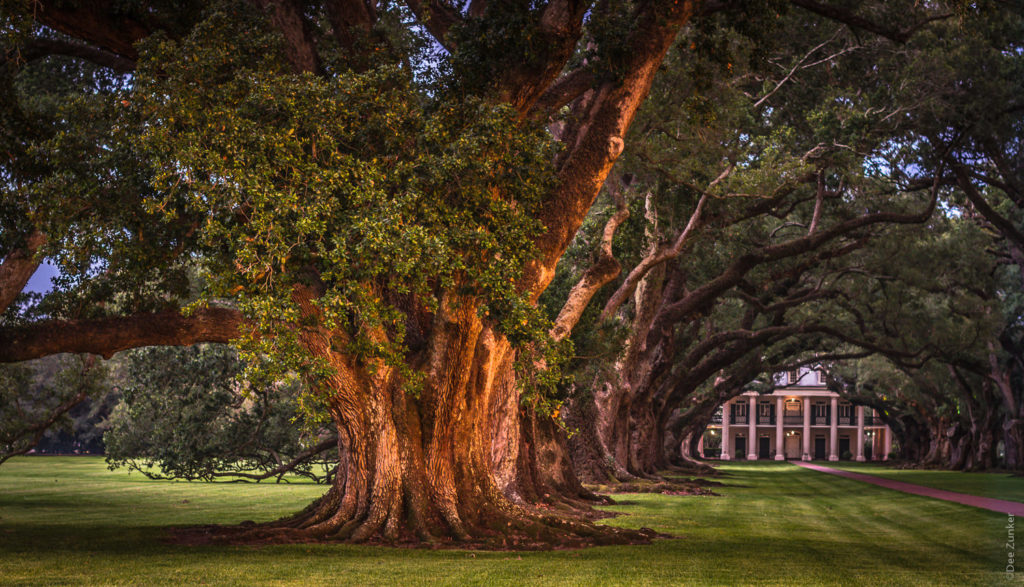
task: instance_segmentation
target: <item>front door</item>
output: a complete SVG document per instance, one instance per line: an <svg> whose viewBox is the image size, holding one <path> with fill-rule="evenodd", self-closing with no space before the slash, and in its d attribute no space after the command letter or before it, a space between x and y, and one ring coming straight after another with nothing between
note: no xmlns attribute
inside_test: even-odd
<svg viewBox="0 0 1024 587"><path fill-rule="evenodd" d="M746 442L746 438L742 436L735 437L735 459L744 459L747 457Z"/></svg>
<svg viewBox="0 0 1024 587"><path fill-rule="evenodd" d="M801 458L800 449L801 437L796 435L795 435L785 437L785 455L787 459L792 459L797 460Z"/></svg>
<svg viewBox="0 0 1024 587"><path fill-rule="evenodd" d="M850 454L850 440L847 436L839 439L839 454L840 458L845 459L849 457L842 456Z"/></svg>
<svg viewBox="0 0 1024 587"><path fill-rule="evenodd" d="M759 459L771 459L770 450L770 438L766 437L759 437Z"/></svg>
<svg viewBox="0 0 1024 587"><path fill-rule="evenodd" d="M819 460L824 460L826 457L826 441L824 437L816 437L814 445L814 459Z"/></svg>

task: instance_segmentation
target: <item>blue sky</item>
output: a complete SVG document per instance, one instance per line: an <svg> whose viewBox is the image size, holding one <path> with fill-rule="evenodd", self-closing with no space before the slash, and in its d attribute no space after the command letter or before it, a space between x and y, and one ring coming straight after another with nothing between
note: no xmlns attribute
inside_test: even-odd
<svg viewBox="0 0 1024 587"><path fill-rule="evenodd" d="M45 293L52 288L51 279L58 274L57 268L48 261L44 261L30 279L24 291L28 291L40 293Z"/></svg>

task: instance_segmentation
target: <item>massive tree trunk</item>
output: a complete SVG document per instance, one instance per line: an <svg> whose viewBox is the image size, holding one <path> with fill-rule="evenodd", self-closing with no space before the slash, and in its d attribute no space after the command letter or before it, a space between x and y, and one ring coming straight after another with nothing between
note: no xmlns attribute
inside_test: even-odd
<svg viewBox="0 0 1024 587"><path fill-rule="evenodd" d="M530 548L554 544L572 545L648 541L649 533L595 526L582 520L552 516L528 504L582 505L591 495L580 486L560 449L551 420L517 410L513 415L523 425L517 438L506 435L508 395L517 393L512 381L512 347L493 328L482 323L469 299L443 303L434 320L434 334L423 366L427 382L417 398L402 387L396 370L380 364L370 367L331 350L331 337L338 333L307 330L302 339L308 349L331 363L335 373L320 387L339 432L340 467L333 487L325 496L297 516L255 528L222 529L215 535L232 540L344 540L356 542L454 542L466 546Z"/></svg>

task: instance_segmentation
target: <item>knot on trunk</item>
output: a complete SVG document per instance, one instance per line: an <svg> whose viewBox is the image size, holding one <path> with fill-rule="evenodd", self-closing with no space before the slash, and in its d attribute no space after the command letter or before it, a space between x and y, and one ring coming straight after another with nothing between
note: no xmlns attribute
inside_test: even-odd
<svg viewBox="0 0 1024 587"><path fill-rule="evenodd" d="M614 160L624 151L624 140L619 136L613 136L609 139L608 146L608 155L610 159Z"/></svg>

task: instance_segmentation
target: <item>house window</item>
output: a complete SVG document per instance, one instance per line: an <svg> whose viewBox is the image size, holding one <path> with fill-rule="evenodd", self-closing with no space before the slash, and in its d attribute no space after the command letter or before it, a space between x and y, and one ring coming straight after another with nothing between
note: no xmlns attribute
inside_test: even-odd
<svg viewBox="0 0 1024 587"><path fill-rule="evenodd" d="M855 424L852 416L853 414L853 408L852 404L843 402L838 405L838 425L851 425Z"/></svg>
<svg viewBox="0 0 1024 587"><path fill-rule="evenodd" d="M799 370L793 370L788 372L788 380L790 385L794 385L798 383L799 379Z"/></svg>
<svg viewBox="0 0 1024 587"><path fill-rule="evenodd" d="M829 410L829 406L823 401L816 401L812 406L812 411L811 415L812 419L812 425L830 425Z"/></svg>

